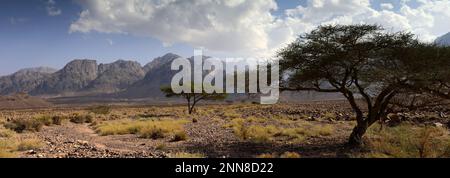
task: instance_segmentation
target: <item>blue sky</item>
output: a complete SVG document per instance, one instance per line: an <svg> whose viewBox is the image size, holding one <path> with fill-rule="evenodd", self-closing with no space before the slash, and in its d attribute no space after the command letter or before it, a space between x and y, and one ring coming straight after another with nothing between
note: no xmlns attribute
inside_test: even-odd
<svg viewBox="0 0 450 178"><path fill-rule="evenodd" d="M419 37L429 41L438 36L450 31L449 18L450 20L450 2L446 0L440 1L370 0L291 0L231 1L220 3L220 1L202 2L180 0L173 3L160 3L156 1L123 0L1 0L0 5L0 75L10 74L22 68L42 66L60 68L73 59L95 59L100 63L112 62L118 59L135 60L144 65L154 58L169 52L191 57L194 48L203 48L208 55L223 57L270 57L276 50L290 42L299 34L306 32L320 24L335 23L376 23L384 25L389 29L411 31L419 35Z"/></svg>

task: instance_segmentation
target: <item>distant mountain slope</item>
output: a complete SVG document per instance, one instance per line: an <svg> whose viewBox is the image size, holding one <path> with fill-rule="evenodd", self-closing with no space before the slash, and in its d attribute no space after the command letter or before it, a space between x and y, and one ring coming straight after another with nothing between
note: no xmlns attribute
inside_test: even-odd
<svg viewBox="0 0 450 178"><path fill-rule="evenodd" d="M75 92L80 90L89 85L89 83L96 79L98 70L97 64L95 60L74 60L69 63L62 69L52 74L48 77L38 86L34 90L30 92L32 95L53 94L63 94L69 92Z"/></svg>
<svg viewBox="0 0 450 178"><path fill-rule="evenodd" d="M161 57L156 58L151 62L143 67L147 72L145 76L142 80L138 81L131 86L125 91L118 94L120 97L131 98L136 98L156 96L162 96L160 90L161 86L170 84L171 78L178 71L171 71L171 62L176 59L181 57L175 54L169 53Z"/></svg>
<svg viewBox="0 0 450 178"><path fill-rule="evenodd" d="M33 97L23 93L19 93L17 94L5 96L0 96L0 109L15 109L30 108L34 108L47 107L52 105L48 102L42 99L35 97Z"/></svg>
<svg viewBox="0 0 450 178"><path fill-rule="evenodd" d="M178 58L181 56L172 53L168 53L161 57L159 57L154 59L143 67L144 72L147 73L157 68L161 68L160 67L168 62L170 62L174 59Z"/></svg>
<svg viewBox="0 0 450 178"><path fill-rule="evenodd" d="M435 42L436 44L444 46L450 46L450 32L436 39Z"/></svg>
<svg viewBox="0 0 450 178"><path fill-rule="evenodd" d="M163 86L169 86L173 77L178 71L171 70L171 65L172 61L181 57L175 54L169 53L166 55L156 58L149 63L142 67L138 62L132 61L119 60L112 63L98 65L95 60L80 59L71 61L62 69L57 71L50 68L38 68L24 69L8 76L0 77L0 95L10 95L16 93L23 93L50 98L71 98L75 99L84 98L88 101L105 100L137 99L139 100L143 99L154 98L154 101L164 100L165 97L159 89ZM285 92L281 94L280 99L286 101L321 100L343 98L337 94L330 94ZM230 94L228 100L233 101L246 100L247 96L240 94ZM187 60L193 61L193 56ZM210 58L203 55L203 59ZM202 72L205 75L209 72ZM229 75L224 72L224 76ZM5 101L11 101L16 99L7 100Z"/></svg>
<svg viewBox="0 0 450 178"><path fill-rule="evenodd" d="M134 61L129 61L119 60L115 62L110 64L100 64L98 67L98 74L97 78L90 83L84 90L87 91L97 92L104 93L110 93L119 91L125 89L134 83L144 78L145 74L144 70L139 63Z"/></svg>
<svg viewBox="0 0 450 178"><path fill-rule="evenodd" d="M27 93L34 89L43 82L45 78L49 76L53 73L57 71L54 69L46 67L39 67L37 68L29 68L20 70L17 72L8 76L0 77L0 95L4 95L23 92Z"/></svg>

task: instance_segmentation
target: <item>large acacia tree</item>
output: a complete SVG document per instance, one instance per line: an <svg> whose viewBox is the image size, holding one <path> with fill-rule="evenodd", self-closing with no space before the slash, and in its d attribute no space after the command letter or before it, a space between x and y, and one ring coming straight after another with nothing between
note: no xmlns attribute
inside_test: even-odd
<svg viewBox="0 0 450 178"><path fill-rule="evenodd" d="M187 103L188 111L189 114L192 114L197 103L203 100L222 100L226 99L227 95L228 94L222 93L206 93L203 89L203 93L194 93L194 87L198 87L200 88L202 87L201 83L196 85L192 84L191 87L192 88L191 93L187 93L183 92L179 93L175 93L170 86L167 86L161 87L161 91L167 96L165 97L180 97L186 99Z"/></svg>
<svg viewBox="0 0 450 178"><path fill-rule="evenodd" d="M420 43L412 34L403 32L391 33L386 32L382 27L374 25L332 25L328 26L321 26L311 32L301 36L294 42L279 52L280 63L284 78L281 85L284 90L298 91L337 92L341 93L348 101L356 115L357 124L350 136L349 141L350 145L362 145L362 138L368 128L373 124L386 116L394 110L390 108L402 106L406 102L393 102L402 99L414 102L415 100L407 100L415 96L429 96L443 98L449 98L450 68L450 49L446 47L441 47L431 44Z"/></svg>

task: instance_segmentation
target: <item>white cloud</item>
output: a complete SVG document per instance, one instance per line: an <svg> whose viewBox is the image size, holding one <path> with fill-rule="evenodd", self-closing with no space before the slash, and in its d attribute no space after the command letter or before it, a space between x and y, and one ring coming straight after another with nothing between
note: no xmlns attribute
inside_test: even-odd
<svg viewBox="0 0 450 178"><path fill-rule="evenodd" d="M392 4L388 3L380 4L382 10L375 10L371 3L378 2L367 0L308 0L305 6L294 7L285 11L286 16L278 17L272 12L277 9L277 3L273 0L197 0L193 1L177 0L79 0L84 9L80 14L80 18L70 25L70 33L76 32L87 33L93 31L105 33L117 33L156 38L166 46L178 43L183 43L195 47L202 47L218 54L252 56L258 57L271 55L276 50L295 39L300 34L308 31L322 24L345 24L376 23L384 26L389 30L397 31L402 30L410 31L419 35L421 39L430 41L439 35L447 33L450 29L450 0L416 0L418 6L413 8L408 5L409 0L402 0L399 10L395 11Z"/></svg>
<svg viewBox="0 0 450 178"><path fill-rule="evenodd" d="M390 3L381 3L380 6L382 9L387 10L391 10L395 7Z"/></svg>
<svg viewBox="0 0 450 178"><path fill-rule="evenodd" d="M48 15L51 16L57 16L61 14L62 12L62 10L56 7L56 2L53 0L48 0L46 3L46 10Z"/></svg>

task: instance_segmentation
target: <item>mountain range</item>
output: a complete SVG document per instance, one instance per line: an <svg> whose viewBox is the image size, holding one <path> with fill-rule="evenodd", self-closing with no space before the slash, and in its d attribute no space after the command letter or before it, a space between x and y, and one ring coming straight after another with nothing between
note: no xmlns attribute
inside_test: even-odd
<svg viewBox="0 0 450 178"><path fill-rule="evenodd" d="M180 56L170 53L157 58L144 66L135 61L120 60L107 64L97 64L97 61L88 59L77 59L70 62L60 70L44 67L23 69L17 72L7 76L0 77L0 95L9 95L17 93L26 93L35 96L60 97L77 96L88 96L104 94L116 94L114 96L138 98L142 97L161 96L159 89L161 85L169 84L171 77L176 71L170 70L170 65L172 61Z"/></svg>
<svg viewBox="0 0 450 178"><path fill-rule="evenodd" d="M435 43L442 46L450 46L450 32L440 37L435 40Z"/></svg>
<svg viewBox="0 0 450 178"><path fill-rule="evenodd" d="M112 63L106 64L97 64L97 61L88 59L77 59L70 62L60 70L44 67L22 69L11 75L0 77L0 95L10 95L19 93L52 98L63 97L83 97L81 96L92 97L123 98L130 99L154 97L161 97L165 96L159 91L161 86L169 85L172 77L177 71L171 71L171 62L180 56L172 53L168 53L163 56L156 58L144 66L135 61L118 60ZM450 33L436 39L435 43L441 45L450 46ZM313 98L317 96L307 96ZM193 60L192 56L189 60Z"/></svg>

